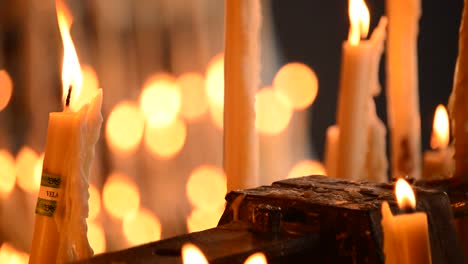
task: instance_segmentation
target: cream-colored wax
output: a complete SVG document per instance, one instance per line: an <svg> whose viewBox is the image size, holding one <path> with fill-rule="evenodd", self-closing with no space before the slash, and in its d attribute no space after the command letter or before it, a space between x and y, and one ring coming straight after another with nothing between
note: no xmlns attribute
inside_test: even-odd
<svg viewBox="0 0 468 264"><path fill-rule="evenodd" d="M386 79L387 83L387 104L391 143L391 156L392 172L394 179L406 175L420 180L421 167L420 130L420 124L418 82L417 41L419 26L419 19L421 15L421 7L420 0L386 0L386 10L389 22L388 29L386 65L387 69Z"/></svg>
<svg viewBox="0 0 468 264"><path fill-rule="evenodd" d="M339 98L338 103L338 114L337 118L339 130L338 148L336 170L336 177L344 178L353 180L364 179L366 174L366 162L368 117L368 100L370 92L369 72L371 71L371 64L372 50L370 42L366 41L353 46L346 41L343 45L343 51L341 69Z"/></svg>
<svg viewBox="0 0 468 264"><path fill-rule="evenodd" d="M381 211L382 215L382 224L384 243L383 241L383 246L386 264L428 264L432 263L427 218L426 212L418 212L398 215L394 216L391 211L387 202L383 202Z"/></svg>
<svg viewBox="0 0 468 264"><path fill-rule="evenodd" d="M425 151L423 157L423 178L428 181L435 180L440 180L449 178L453 175L454 165L454 159L453 161L454 152L453 148L454 147L450 146L439 149Z"/></svg>
<svg viewBox="0 0 468 264"><path fill-rule="evenodd" d="M227 176L228 191L235 189L243 189L257 186L259 165L258 164L258 138L255 131L255 93L259 84L259 51L260 9L260 2L256 0L226 0L225 37L225 79L224 122L224 169Z"/></svg>

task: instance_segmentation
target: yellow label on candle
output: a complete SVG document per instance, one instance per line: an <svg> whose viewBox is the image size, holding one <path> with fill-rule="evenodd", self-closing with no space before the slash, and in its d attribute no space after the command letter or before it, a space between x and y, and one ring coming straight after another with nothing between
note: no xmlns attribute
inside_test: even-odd
<svg viewBox="0 0 468 264"><path fill-rule="evenodd" d="M35 212L38 214L50 217L52 217L57 207L57 203L59 199L60 195L60 190L61 178L62 177L44 172L43 171L41 179L41 185L39 190L38 199Z"/></svg>

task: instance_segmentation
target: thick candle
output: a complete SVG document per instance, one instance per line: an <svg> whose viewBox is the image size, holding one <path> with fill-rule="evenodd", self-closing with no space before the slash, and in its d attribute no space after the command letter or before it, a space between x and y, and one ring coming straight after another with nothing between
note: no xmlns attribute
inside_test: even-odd
<svg viewBox="0 0 468 264"><path fill-rule="evenodd" d="M449 110L451 114L454 140L454 159L455 161L454 176L457 180L466 182L468 179L468 130L466 129L468 125L468 107L465 106L468 101L468 51L468 0L464 0L464 4L463 13L459 31L459 41L458 45L459 51L455 70L454 85L450 98L449 105Z"/></svg>
<svg viewBox="0 0 468 264"><path fill-rule="evenodd" d="M420 178L421 164L419 100L418 91L417 43L419 19L421 14L421 7L420 0L386 0L386 10L389 21L387 47L387 97L388 113L391 141L391 152L392 174L395 179L404 175L408 175L416 179Z"/></svg>
<svg viewBox="0 0 468 264"><path fill-rule="evenodd" d="M393 215L387 202L382 203L382 225L384 241L383 246L385 257L385 263L390 264L425 264L432 263L427 220L427 215L423 212L418 212L402 213L397 215ZM413 191L407 182L400 178L396 185L396 193L398 204L401 211L402 209L413 211L415 208L416 202Z"/></svg>
<svg viewBox="0 0 468 264"><path fill-rule="evenodd" d="M439 180L448 178L452 176L454 166L453 155L453 148L449 144L450 131L447 111L443 105L438 105L434 116L433 129L431 139L431 146L432 150L429 150L424 153L423 174L424 180Z"/></svg>
<svg viewBox="0 0 468 264"><path fill-rule="evenodd" d="M255 132L255 112L254 107L256 90L259 84L259 46L260 14L260 0L226 0L225 37L225 79L224 122L224 168L227 178L228 191L235 189L251 188L258 184L258 138Z"/></svg>
<svg viewBox="0 0 468 264"><path fill-rule="evenodd" d="M79 260L92 256L93 252L87 240L87 233L86 218L88 214L88 180L91 162L94 155L94 146L99 137L102 120L101 112L102 96L102 90L95 91L90 98L80 93L81 87L81 74L78 60L69 33L71 21L64 6L61 2L57 2L57 13L65 51L62 75L65 98L65 110L61 112L51 113L49 117L48 132L46 144L42 179L36 207L36 217L30 259L29 263L61 263ZM78 69L77 73L72 71Z"/></svg>
<svg viewBox="0 0 468 264"><path fill-rule="evenodd" d="M343 53L342 58L337 120L339 131L338 147L336 165L336 176L356 180L366 178L370 168L367 153L371 150L373 155L368 157L382 156L375 151L380 150L385 156L385 148L376 148L369 143L380 142L374 137L369 142L369 132L374 136L378 135L375 131L377 124L374 116L371 111L372 85L376 85L372 76L378 74L378 64L382 49L385 34L386 20L382 19L369 41L360 41L360 36L366 36L369 25L369 14L367 8L362 0L351 0L349 8L351 24L350 32L348 41L343 44Z"/></svg>

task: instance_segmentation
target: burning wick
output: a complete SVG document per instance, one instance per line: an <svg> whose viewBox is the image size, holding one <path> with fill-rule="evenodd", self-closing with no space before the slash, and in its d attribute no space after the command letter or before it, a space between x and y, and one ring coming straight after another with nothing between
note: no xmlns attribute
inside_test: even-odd
<svg viewBox="0 0 468 264"><path fill-rule="evenodd" d="M70 104L71 95L72 89L72 85L69 85L69 87L67 95L65 104L66 108L68 108Z"/></svg>
<svg viewBox="0 0 468 264"><path fill-rule="evenodd" d="M402 178L401 178L396 182L395 191L396 196L398 203L398 205L400 209L400 213L403 214L413 213L415 212L416 202L415 196L413 191L409 183Z"/></svg>

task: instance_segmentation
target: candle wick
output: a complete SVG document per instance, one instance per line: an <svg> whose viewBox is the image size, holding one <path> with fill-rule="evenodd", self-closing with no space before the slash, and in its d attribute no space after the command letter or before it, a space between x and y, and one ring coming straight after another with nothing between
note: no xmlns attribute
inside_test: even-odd
<svg viewBox="0 0 468 264"><path fill-rule="evenodd" d="M410 205L409 204L405 204L404 206L400 208L400 214L411 214L416 212L416 209Z"/></svg>
<svg viewBox="0 0 468 264"><path fill-rule="evenodd" d="M72 85L70 85L68 91L66 99L65 106L68 108L70 104L70 101L72 89Z"/></svg>

